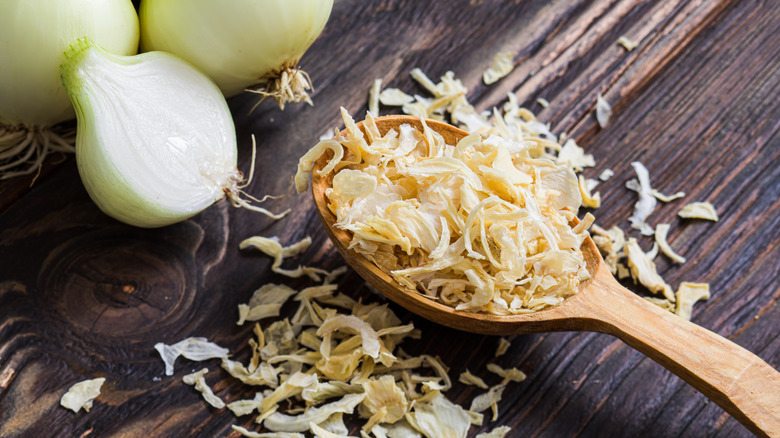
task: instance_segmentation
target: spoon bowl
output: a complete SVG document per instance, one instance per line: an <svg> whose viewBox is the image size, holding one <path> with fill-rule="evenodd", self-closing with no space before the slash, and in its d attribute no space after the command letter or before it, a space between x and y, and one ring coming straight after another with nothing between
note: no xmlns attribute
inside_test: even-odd
<svg viewBox="0 0 780 438"><path fill-rule="evenodd" d="M336 219L328 207L326 190L332 186L333 174L321 175L317 172L327 164L329 157L323 156L315 163L312 174L312 191L318 212L329 237L350 266L370 284L395 303L424 318L458 330L491 335L519 334L553 331L594 331L614 335L679 376L714 401L759 436L780 436L780 374L758 356L722 337L656 306L626 289L611 275L592 239L586 238L581 247L591 278L580 285L579 291L559 305L533 313L513 315L499 315L458 311L452 307L433 300L416 291L398 284L391 276L365 257L350 250L351 233L334 226ZM387 116L374 119L381 135L406 123L422 131L421 118L409 116ZM432 120L425 120L426 125L443 136L447 144L455 144L469 133L450 125ZM361 121L357 127L364 129Z"/></svg>

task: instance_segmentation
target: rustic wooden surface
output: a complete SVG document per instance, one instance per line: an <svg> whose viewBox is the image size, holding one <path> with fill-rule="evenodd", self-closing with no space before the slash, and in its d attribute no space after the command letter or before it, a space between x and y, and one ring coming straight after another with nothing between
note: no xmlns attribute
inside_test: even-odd
<svg viewBox="0 0 780 438"><path fill-rule="evenodd" d="M256 96L243 95L230 99L240 141L241 168L248 168L251 133L258 135L258 173L248 191L257 195L286 192L298 158L322 134L339 125L339 105L358 115L365 111L367 90L376 76L387 85L424 94L407 73L418 66L434 79L452 69L470 90L469 100L482 110L501 104L510 91L556 131L570 132L598 163L584 174L590 178L611 167L616 175L599 187L605 202L594 213L602 226L626 226L636 196L623 185L633 174L629 162L639 160L649 168L654 187L665 193L686 191L686 200L659 205L650 223L672 223L670 241L689 261L679 266L657 258L660 271L674 287L681 281L711 282L713 298L695 306L693 321L747 348L776 368L780 367L780 202L780 10L774 2L744 1L421 1L337 1L325 32L302 60L313 79L315 106L289 105L283 113L267 101L250 114ZM265 204L273 209L293 208L291 216L279 222L219 204L189 221L159 230L137 230L104 217L93 205L80 184L73 158L54 166L55 156L31 189L29 178L0 182L0 436L235 436L230 424L251 425L251 420L210 408L179 378L199 365L181 360L174 377L166 377L153 344L202 335L237 352L250 336L250 327L236 327L236 307L264 282L285 280L270 273L270 259L251 251L238 251L238 241L253 235L275 235L288 243L310 234L315 242L298 261L331 269L343 263L322 230L310 196L289 195ZM501 401L499 420L472 433L503 423L514 427L510 436L633 436L737 437L751 434L713 403L659 365L610 336L592 333L517 335L499 365L520 367L530 377L509 387ZM394 307L402 317L423 330L424 338L403 344L408 352L440 355L455 377L463 370L482 371L498 345L498 337L466 334L437 326ZM107 381L91 412L75 414L58 406L60 396L75 381L103 376ZM516 70L498 83L486 87L479 80L496 52L516 52ZM710 200L720 213L720 222L682 221L675 215L683 202ZM219 370L206 376L216 393L228 401L253 394ZM607 129L598 129L592 111L598 92L613 104L614 116ZM377 300L352 272L341 283L353 296ZM457 384L447 395L465 405L480 391ZM614 43L621 34L641 42L631 53ZM551 101L546 110L534 102L538 96Z"/></svg>

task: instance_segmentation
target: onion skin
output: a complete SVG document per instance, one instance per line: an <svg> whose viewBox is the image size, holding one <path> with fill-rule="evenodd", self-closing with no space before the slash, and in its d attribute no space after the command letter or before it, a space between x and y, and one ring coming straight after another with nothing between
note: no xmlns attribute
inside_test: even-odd
<svg viewBox="0 0 780 438"><path fill-rule="evenodd" d="M323 30L332 9L333 0L142 0L140 5L141 35L141 51L157 50L168 51L190 62L212 78L227 98L268 79L285 68L295 67L302 56Z"/></svg>
<svg viewBox="0 0 780 438"><path fill-rule="evenodd" d="M59 74L59 66L63 60L63 54L71 43L81 37L87 37L111 53L130 55L137 53L140 34L138 18L131 0L3 0L0 16L0 51L3 55L0 61L0 124L11 126L21 125L45 127L72 119L75 115L69 99L61 85Z"/></svg>

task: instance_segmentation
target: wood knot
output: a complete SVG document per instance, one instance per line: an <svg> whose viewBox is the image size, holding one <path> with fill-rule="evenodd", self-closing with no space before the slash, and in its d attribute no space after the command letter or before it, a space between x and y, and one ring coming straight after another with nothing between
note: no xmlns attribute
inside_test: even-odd
<svg viewBox="0 0 780 438"><path fill-rule="evenodd" d="M68 241L49 255L39 275L40 287L47 307L52 309L71 326L96 334L110 337L142 334L159 325L186 316L191 306L200 273L191 251L154 238L140 231L134 234L87 234Z"/></svg>

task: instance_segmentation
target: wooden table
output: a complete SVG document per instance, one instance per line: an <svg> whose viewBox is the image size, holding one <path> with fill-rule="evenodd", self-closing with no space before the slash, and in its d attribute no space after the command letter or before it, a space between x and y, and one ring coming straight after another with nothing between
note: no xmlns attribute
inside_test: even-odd
<svg viewBox="0 0 780 438"><path fill-rule="evenodd" d="M634 175L629 162L639 160L649 168L653 186L665 193L686 192L685 200L660 205L649 221L671 223L670 241L689 261L678 266L659 256L659 270L674 287L682 281L710 282L713 298L694 307L693 321L753 351L777 369L780 365L780 165L780 8L771 1L559 1L370 1L338 0L325 31L301 62L315 82L314 106L290 105L282 112L270 101L251 111L257 96L246 94L230 99L239 138L240 168L248 169L252 134L258 135L258 174L247 191L257 195L286 193L298 159L321 135L339 125L338 107L343 106L358 118L366 111L367 91L375 78L410 92L426 94L408 75L417 66L435 80L450 69L469 88L469 100L481 111L503 103L509 91L557 132L566 132L596 158L596 166L583 172L589 178L610 167L616 175L599 186L604 205L595 211L598 225L625 227L637 196L623 185ZM236 351L246 344L252 328L236 326L236 307L263 283L286 281L269 271L271 260L255 251L239 251L238 242L252 235L277 236L286 244L310 235L315 243L296 262L333 269L343 263L323 232L309 195L292 194L264 205L276 211L292 208L291 216L278 222L221 203L182 224L154 230L134 229L107 218L92 204L80 183L73 157L58 162L50 158L33 187L25 177L0 184L0 436L237 436L230 424L252 427L250 416L236 420L228 411L211 409L180 377L200 365L181 359L175 377L166 377L154 344L200 335ZM666 370L610 336L591 333L561 333L515 336L506 355L493 359L499 338L457 332L435 325L393 306L403 319L422 329L423 338L403 346L411 353L440 355L455 379L465 368L479 373L491 361L525 370L528 380L510 385L501 401L499 420L472 432L503 424L513 426L512 436L634 436L737 437L751 434L716 405ZM91 412L75 414L60 407L58 398L76 381L103 376L107 381ZM497 83L486 87L480 77L497 52L515 52L515 71ZM683 221L675 215L685 201L711 201L720 215L720 222ZM229 401L252 393L220 370L208 374L215 392ZM592 110L599 92L613 105L613 117L607 129L599 129ZM352 272L340 284L351 296L378 301ZM457 384L447 395L465 406L481 390ZM615 43L622 34L640 43L632 52ZM551 103L545 110L535 101L541 96Z"/></svg>

